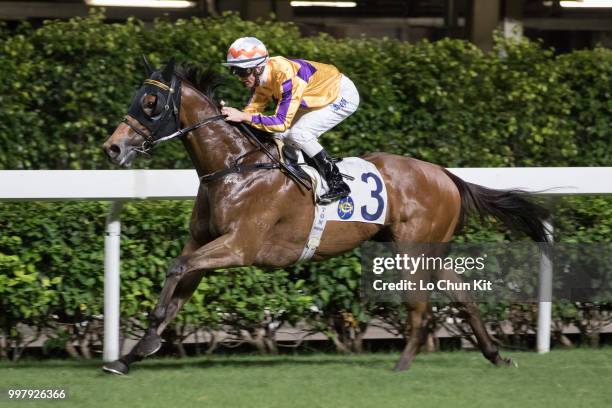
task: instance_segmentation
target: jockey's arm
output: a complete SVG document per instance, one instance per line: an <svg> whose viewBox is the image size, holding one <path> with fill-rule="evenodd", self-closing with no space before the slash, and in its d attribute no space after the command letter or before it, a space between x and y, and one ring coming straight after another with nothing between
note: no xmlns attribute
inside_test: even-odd
<svg viewBox="0 0 612 408"><path fill-rule="evenodd" d="M270 100L270 97L256 90L251 97L247 105L242 111L249 114L248 121L250 121L252 115L258 113L263 112L267 104Z"/></svg>
<svg viewBox="0 0 612 408"><path fill-rule="evenodd" d="M259 113L252 114L250 121L252 126L256 128L270 133L283 132L289 128L298 109L299 109L303 94L308 84L299 77L295 76L282 82L281 97L276 107L275 114L271 116L265 116Z"/></svg>
<svg viewBox="0 0 612 408"><path fill-rule="evenodd" d="M284 71L278 74L280 78L277 82L281 83L278 92L281 96L276 106L275 115L267 116L261 114L271 97L261 93L256 89L248 104L243 111L227 107L223 108L222 113L229 115L225 120L246 122L256 128L270 133L283 132L289 128L296 113L299 108L307 83L297 76L288 77Z"/></svg>
<svg viewBox="0 0 612 408"><path fill-rule="evenodd" d="M251 121L252 115L263 111L265 107L269 100L267 97L257 92L255 92L252 96L247 106L241 111L235 108L231 107L226 107L222 108L222 113L228 116L227 117L226 120L236 122L245 122L250 123Z"/></svg>
<svg viewBox="0 0 612 408"><path fill-rule="evenodd" d="M222 107L222 114L227 115L225 120L233 122L250 122L251 118L251 114L244 112L232 107Z"/></svg>

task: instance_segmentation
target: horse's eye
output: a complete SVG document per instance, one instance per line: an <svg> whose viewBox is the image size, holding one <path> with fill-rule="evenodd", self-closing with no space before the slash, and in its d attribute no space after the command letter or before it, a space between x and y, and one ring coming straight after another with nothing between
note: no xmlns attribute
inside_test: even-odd
<svg viewBox="0 0 612 408"><path fill-rule="evenodd" d="M156 106L157 100L157 96L154 94L148 94L143 97L142 102L142 108L145 113L149 116L152 116Z"/></svg>

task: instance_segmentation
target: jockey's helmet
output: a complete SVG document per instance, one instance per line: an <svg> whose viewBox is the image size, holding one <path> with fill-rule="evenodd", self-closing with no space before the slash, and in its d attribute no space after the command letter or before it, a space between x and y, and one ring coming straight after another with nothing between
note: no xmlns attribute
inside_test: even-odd
<svg viewBox="0 0 612 408"><path fill-rule="evenodd" d="M268 52L263 42L254 37L243 37L234 41L229 48L226 62L222 64L229 67L246 68L253 68L264 65L268 61L269 57Z"/></svg>

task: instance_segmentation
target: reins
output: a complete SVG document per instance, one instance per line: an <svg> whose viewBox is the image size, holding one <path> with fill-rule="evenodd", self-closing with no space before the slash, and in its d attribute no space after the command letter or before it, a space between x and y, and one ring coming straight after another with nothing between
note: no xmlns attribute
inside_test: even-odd
<svg viewBox="0 0 612 408"><path fill-rule="evenodd" d="M235 159L230 166L213 172L200 177L200 182L204 184L213 182L225 177L230 174L262 170L280 169L291 179L308 190L313 188L301 178L295 171L284 164L280 159L275 157L261 141L253 134L249 128L240 122L240 134L257 147L251 150ZM168 135L157 138L140 130L134 126L125 118L121 121L127 125L136 133L143 137L144 141L141 147L135 150L136 152L148 155L151 150L161 143L181 137L192 131L218 120L224 119L227 115L221 114L209 117L193 125L179 129ZM273 162L269 163L258 163L247 165L243 165L239 163L246 156L257 151L262 151ZM180 88L180 82L176 76L173 79L173 86L169 87L161 82L149 79L144 82L147 84L152 85L168 92L172 96L177 88ZM172 97L168 98L168 104L164 107L167 112L170 108L170 102L174 111L178 114L178 104L180 107L180 93L177 94L179 100L175 101Z"/></svg>
<svg viewBox="0 0 612 408"><path fill-rule="evenodd" d="M135 151L148 155L151 150L160 143L174 139L183 136L192 131L219 119L223 119L227 116L220 114L206 119L193 125L180 129L169 135L154 139L149 135L136 128L125 118L121 121L126 124L134 131L145 138L145 141L142 146Z"/></svg>
<svg viewBox="0 0 612 408"><path fill-rule="evenodd" d="M280 160L273 155L268 149L251 131L245 124L241 123L239 125L242 131L240 133L256 146L256 149L251 150L235 159L230 166L216 171L200 177L200 182L204 184L213 182L223 178L233 173L240 173L261 170L281 169L288 177L308 190L312 190L312 186L305 182L294 170L287 166ZM239 164L240 160L252 153L258 151L263 151L273 163L258 163L247 165ZM223 117L226 115L220 115Z"/></svg>

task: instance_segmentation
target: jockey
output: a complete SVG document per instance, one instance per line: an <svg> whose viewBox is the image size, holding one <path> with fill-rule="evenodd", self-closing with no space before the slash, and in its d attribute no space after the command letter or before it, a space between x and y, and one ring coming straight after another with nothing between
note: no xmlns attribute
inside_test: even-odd
<svg viewBox="0 0 612 408"><path fill-rule="evenodd" d="M250 100L242 111L231 107L224 107L221 112L227 116L226 120L236 122L244 122L258 129L273 133L290 145L301 150L313 160L317 169L327 182L330 191L320 197L319 202L325 204L338 200L350 194L350 188L343 180L338 168L317 139L320 135L329 130L355 112L359 104L359 95L354 83L334 66L305 60L289 59L280 56L270 57L264 44L254 37L244 37L236 40L229 48L226 65L251 92ZM266 116L262 113L267 103L274 98L276 104L275 114Z"/></svg>

